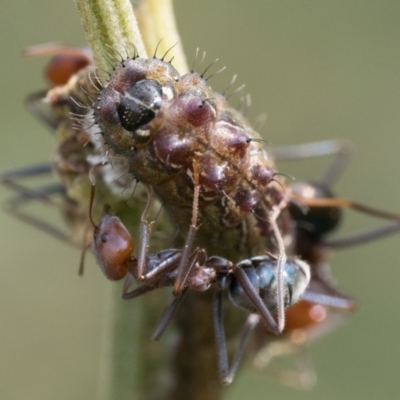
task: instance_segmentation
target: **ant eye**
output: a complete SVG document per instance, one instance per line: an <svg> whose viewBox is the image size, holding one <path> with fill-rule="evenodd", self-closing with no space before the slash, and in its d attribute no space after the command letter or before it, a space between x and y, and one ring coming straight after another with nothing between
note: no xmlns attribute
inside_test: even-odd
<svg viewBox="0 0 400 400"><path fill-rule="evenodd" d="M101 235L101 240L104 244L105 243L108 241L108 235L109 234L105 233Z"/></svg>
<svg viewBox="0 0 400 400"><path fill-rule="evenodd" d="M138 82L128 88L121 96L120 104L118 108L118 113L123 127L127 130L132 132L137 130L142 125L149 123L155 116L155 111L160 109L162 101L162 86L157 82L150 79L146 79Z"/></svg>

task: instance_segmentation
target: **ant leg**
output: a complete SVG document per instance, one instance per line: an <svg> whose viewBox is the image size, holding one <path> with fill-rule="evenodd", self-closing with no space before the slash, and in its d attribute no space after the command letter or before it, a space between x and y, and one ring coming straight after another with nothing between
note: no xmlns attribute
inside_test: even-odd
<svg viewBox="0 0 400 400"><path fill-rule="evenodd" d="M156 286L144 285L139 286L139 287L132 291L131 292L123 293L122 298L122 299L126 300L138 297L144 294L157 288Z"/></svg>
<svg viewBox="0 0 400 400"><path fill-rule="evenodd" d="M44 90L42 91L36 92L26 97L25 102L25 106L30 113L35 116L39 120L44 123L47 128L51 129L52 132L56 131L59 126L62 119L61 117L57 115L51 107L43 101L47 97L48 90Z"/></svg>
<svg viewBox="0 0 400 400"><path fill-rule="evenodd" d="M140 281L144 281L145 279L143 275L144 268L146 261L147 250L148 246L151 227L152 223L149 224L147 221L151 208L153 202L154 192L151 186L146 185L147 191L147 202L144 210L142 214L139 229L139 246L138 250L137 273L137 277Z"/></svg>
<svg viewBox="0 0 400 400"><path fill-rule="evenodd" d="M153 340L158 341L161 337L165 330L176 314L178 308L181 303L183 296L188 288L188 287L196 290L194 287L189 285L189 286L183 288L179 296L175 296L174 300L172 302L164 312L160 321L153 335ZM193 253L188 261L188 270L192 271L195 266L199 263L203 265L206 259L206 255L205 250L201 248L197 248ZM197 282L195 279L195 286ZM207 284L209 283L207 280ZM181 253L178 254L181 255Z"/></svg>
<svg viewBox="0 0 400 400"><path fill-rule="evenodd" d="M260 314L268 328L271 332L278 335L282 332L282 331L277 324L274 319L272 315L263 302L258 294L244 271L240 268L233 266L232 269L232 273L233 273L246 294L257 310Z"/></svg>
<svg viewBox="0 0 400 400"><path fill-rule="evenodd" d="M152 337L154 341L158 341L161 337L172 320L176 314L181 303L188 288L184 288L182 291L180 296L175 297L171 304L167 308L164 312L158 325Z"/></svg>
<svg viewBox="0 0 400 400"><path fill-rule="evenodd" d="M356 306L355 302L351 299L340 295L337 296L313 292L308 290L300 297L304 300L321 305L339 309L348 310L354 310Z"/></svg>
<svg viewBox="0 0 400 400"><path fill-rule="evenodd" d="M38 190L32 189L18 183L16 182L20 179L23 179L32 177L36 177L44 175L51 175L52 171L50 163L41 163L31 166L7 171L1 174L1 181L2 185L24 196L38 200L47 203L49 200L48 193L42 193ZM58 186L62 187L61 184Z"/></svg>
<svg viewBox="0 0 400 400"><path fill-rule="evenodd" d="M174 269L179 261L181 260L182 254L180 250L176 250L176 252L172 254L162 261L150 271L145 274L144 276L144 280L149 281L150 281L165 273L170 271Z"/></svg>
<svg viewBox="0 0 400 400"><path fill-rule="evenodd" d="M303 295L305 300L323 305L346 310L354 310L356 307L356 303L354 299L339 289L333 276L328 264L323 263L315 264L312 270L312 275L311 282L307 290Z"/></svg>
<svg viewBox="0 0 400 400"><path fill-rule="evenodd" d="M277 242L278 254L277 265L276 269L277 289L277 307L278 329L280 334L283 330L285 325L285 312L284 295L285 297L284 288L284 269L287 259L285 248L282 236L280 232L279 228L277 224L277 219L281 212L281 208L278 206L274 206L270 214L269 219L273 231Z"/></svg>
<svg viewBox="0 0 400 400"><path fill-rule="evenodd" d="M283 385L300 389L311 389L316 383L317 379L314 366L306 348L293 343L289 340L270 342L257 354L253 363L254 367L258 370L263 370ZM293 369L285 369L277 367L273 367L269 364L273 359L282 356L294 356L295 365Z"/></svg>
<svg viewBox="0 0 400 400"><path fill-rule="evenodd" d="M79 276L83 276L84 274L85 257L87 250L91 248L92 243L88 243L83 249L82 252L79 266L78 273Z"/></svg>
<svg viewBox="0 0 400 400"><path fill-rule="evenodd" d="M226 276L222 276L217 280L218 290L214 297L213 308L213 312L214 330L217 350L219 374L222 384L228 385L233 381L238 367L243 356L246 345L255 327L258 323L260 318L257 314L250 314L248 317L240 335L239 343L235 353L231 367L229 367L225 334L222 315L222 298L223 290L226 286Z"/></svg>
<svg viewBox="0 0 400 400"><path fill-rule="evenodd" d="M320 207L324 208L331 207L348 208L377 218L386 219L394 221L400 221L400 214L374 208L352 200L343 198L311 198L309 199L295 193L292 193L292 198L300 202L304 205L310 207Z"/></svg>
<svg viewBox="0 0 400 400"><path fill-rule="evenodd" d="M195 162L193 162L194 190L193 201L192 216L191 223L185 242L182 253L182 257L178 269L178 274L174 285L173 292L175 296L179 296L183 289L188 276L193 266L188 261L197 228L198 208L198 203L200 190L198 164Z"/></svg>
<svg viewBox="0 0 400 400"><path fill-rule="evenodd" d="M142 280L148 283L144 283L143 285L131 292L128 292L129 287L133 281L133 277L136 276L137 266L137 261L130 265L128 263L128 269L130 272L130 276L126 280L123 290L123 299L130 299L139 295L138 293L142 293L139 289L143 287L148 287L150 291L152 287L155 288L165 286L163 281L162 285L158 285L156 280L158 276L162 275L175 269L181 257L181 254L179 250L176 251L163 260L162 260L150 271L142 276ZM147 266L147 262L146 262L144 266Z"/></svg>
<svg viewBox="0 0 400 400"><path fill-rule="evenodd" d="M47 43L43 44L35 45L25 48L23 52L25 56L31 57L32 56L52 56L65 55L78 56L87 59L88 62L92 60L92 56L87 48L80 48L63 45L59 43Z"/></svg>
<svg viewBox="0 0 400 400"><path fill-rule="evenodd" d="M329 312L328 316L329 317L315 325L300 330L301 334L300 336L296 334L292 335L290 333L275 340L271 337L267 335L267 341L263 348L256 354L253 363L254 367L259 370L264 370L274 378L285 385L292 386L299 388L310 388L315 383L316 379L315 371L312 363L307 351L307 345L331 332L339 326L343 324L346 319L346 314L344 309L335 309L342 312ZM270 365L274 359L283 356L294 356L295 368L285 370L279 367L274 367Z"/></svg>
<svg viewBox="0 0 400 400"><path fill-rule="evenodd" d="M129 292L129 287L130 287L134 279L134 275L130 272L131 273L128 273L126 277L124 282L122 294L122 298L124 299L124 295ZM131 270L130 266L127 268L129 272ZM134 261L136 261L135 259Z"/></svg>
<svg viewBox="0 0 400 400"><path fill-rule="evenodd" d="M218 290L215 296L213 304L213 309L214 331L217 350L219 372L222 383L226 385L230 383L229 378L229 367L224 326L222 320L222 297L223 289L226 285L226 276L224 276L217 280Z"/></svg>
<svg viewBox="0 0 400 400"><path fill-rule="evenodd" d="M133 290L134 291L129 292L129 288L132 283L134 279L134 274L133 276L132 272L127 274L123 287L122 295L122 299L126 300L138 297L144 294L157 288L156 286L144 285L142 285ZM134 260L134 266L130 269L134 269L136 264L136 260Z"/></svg>
<svg viewBox="0 0 400 400"><path fill-rule="evenodd" d="M40 230L54 237L62 242L64 242L81 249L81 245L72 240L69 234L65 232L53 225L22 210L23 207L28 203L35 200L39 201L47 205L51 205L59 208L71 206L73 209L73 204L66 203L62 204L51 199L51 196L59 194L65 196L65 188L60 184L56 183L47 185L34 189L28 188L13 181L10 177L18 175L21 171L23 177L37 175L29 169L24 169L2 175L4 185L16 191L19 194L6 201L6 211L12 216L31 226Z"/></svg>
<svg viewBox="0 0 400 400"><path fill-rule="evenodd" d="M71 207L72 212L74 209L73 201L69 202L66 194L64 185L60 183L50 183L37 188L30 188L17 182L21 179L25 179L33 177L47 176L51 177L52 171L51 165L48 163L41 163L31 166L7 171L0 175L1 184L6 187L16 192L18 195L7 202L9 212L18 217L18 214L22 214L18 210L23 204L33 200L40 202L46 205L50 205L57 208L67 211L66 207ZM64 202L55 201L50 197L57 194L62 195Z"/></svg>
<svg viewBox="0 0 400 400"><path fill-rule="evenodd" d="M328 247L334 249L339 249L349 247L356 245L363 244L383 238L390 235L398 233L400 230L400 224L398 223L387 225L377 228L362 232L354 233L331 240L325 241L324 244Z"/></svg>
<svg viewBox="0 0 400 400"><path fill-rule="evenodd" d="M324 173L321 182L328 187L331 187L333 183L337 180L344 170L350 160L352 152L352 146L350 142L346 140L327 140L325 141L321 141L297 145L272 148L272 153L276 160L281 161L292 161L332 155L335 156L333 160Z"/></svg>

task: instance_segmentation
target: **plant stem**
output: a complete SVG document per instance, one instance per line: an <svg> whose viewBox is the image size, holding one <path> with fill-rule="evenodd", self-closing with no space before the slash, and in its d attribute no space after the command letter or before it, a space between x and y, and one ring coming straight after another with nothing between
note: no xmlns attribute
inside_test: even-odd
<svg viewBox="0 0 400 400"><path fill-rule="evenodd" d="M76 0L77 7L88 42L92 50L97 67L102 70L106 71L110 69L109 63L108 59L118 59L120 54L126 54L126 50L134 45L141 57L147 57L147 53L145 47L133 10L132 6L129 0Z"/></svg>
<svg viewBox="0 0 400 400"><path fill-rule="evenodd" d="M170 326L160 343L151 341L152 334L158 322L162 310L171 300L170 290L155 290L136 300L123 302L120 297L121 286L110 282L106 294L106 311L99 387L97 399L102 400L126 400L130 399L163 400L218 400L223 392L218 380L217 367L211 312L212 293L197 294L188 293L178 315L176 331ZM141 1L137 12L140 17L140 28L146 37L143 42L130 2L126 0L76 0L79 13L97 66L103 70L109 70L109 58L118 59L132 44L136 47L141 57L146 57L145 42L149 53L154 53L157 42L163 38L158 50L163 55L174 44L180 41L175 25L172 8L172 2L168 0L159 1L153 0ZM189 71L180 44L172 50L175 57L174 64L181 73ZM158 251L169 246L165 243L158 243Z"/></svg>
<svg viewBox="0 0 400 400"><path fill-rule="evenodd" d="M135 12L137 17L140 30L142 33L145 44L149 54L154 53L157 47L157 54L161 57L173 48L171 52L171 57L174 56L173 64L178 71L182 74L189 72L180 36L176 26L172 2L172 0L148 0L140 2Z"/></svg>

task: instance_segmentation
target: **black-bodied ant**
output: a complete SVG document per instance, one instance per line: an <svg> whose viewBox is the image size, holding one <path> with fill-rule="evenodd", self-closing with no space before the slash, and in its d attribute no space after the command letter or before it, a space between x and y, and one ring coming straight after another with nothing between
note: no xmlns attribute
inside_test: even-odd
<svg viewBox="0 0 400 400"><path fill-rule="evenodd" d="M337 155L319 182L305 182L292 185L293 199L289 207L290 212L295 225L294 235L293 252L310 265L311 278L308 290L302 295L302 299L286 310L286 324L281 336L277 337L271 334L260 325L257 326L255 340L258 348L264 342L264 347L258 353L254 360L255 368L266 370L283 384L307 389L315 383L316 376L307 352L306 344L322 336L343 323L349 312L355 310L356 304L353 299L339 290L332 276L327 259L329 250L353 246L382 238L388 235L400 232L400 223L395 223L334 239L328 238L342 220L342 208L347 207L384 219L399 220L397 215L368 207L349 200L336 198L330 188L344 169L350 154L350 148L347 142L335 140L274 149L275 156L282 160L295 160L332 154ZM273 359L283 355L291 355L295 357L297 368L293 370L274 369L270 364Z"/></svg>
<svg viewBox="0 0 400 400"><path fill-rule="evenodd" d="M273 315L277 311L276 294L277 287L276 274L277 259L270 255L254 257L235 264L224 258L216 256L208 257L204 248L197 248L188 256L187 274L182 292L175 296L174 300L166 310L154 334L154 339L158 340L173 317L187 289L205 291L214 283L218 284L219 289L214 301L214 323L221 379L224 384L230 383L242 356L246 340L242 341L236 353L233 369L228 372L225 339L221 310L222 291L226 289L233 304L251 313L259 313L269 331L279 335L279 330ZM93 221L94 230L92 247L96 260L106 277L113 280L126 279L123 291L123 299L130 299L141 295L151 290L168 286L174 286L178 277L179 268L184 254L184 250L168 249L155 254L146 254L136 257L132 256L133 243L131 237L119 218L110 215L106 207L103 216L97 226ZM285 308L297 302L308 286L310 275L309 266L304 262L296 258L289 258L284 269ZM147 204L143 213L142 222L147 218L149 205L152 200L152 193L149 188ZM134 278L141 285L133 291L128 290ZM94 197L95 181L91 170L92 191L91 204ZM139 251L147 248L148 236L145 236L146 244L139 244ZM143 268L139 270L139 260L142 256ZM251 319L258 322L258 316ZM147 225L145 232L150 233Z"/></svg>

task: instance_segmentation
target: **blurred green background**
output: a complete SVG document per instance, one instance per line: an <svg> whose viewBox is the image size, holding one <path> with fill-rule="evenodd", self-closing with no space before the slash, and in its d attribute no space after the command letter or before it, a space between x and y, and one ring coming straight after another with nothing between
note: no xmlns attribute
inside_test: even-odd
<svg viewBox="0 0 400 400"><path fill-rule="evenodd" d="M199 2L179 0L175 5L182 40L191 64L197 47L206 50L208 60L219 58L228 71L213 78L211 82L219 90L225 88L235 72L252 95L251 120L266 111L268 119L261 133L275 145L302 143L330 138L346 138L352 141L356 150L351 164L335 188L337 193L384 209L400 211L400 173L398 168L400 149L400 2L396 0L331 1L307 0L249 2L204 0ZM76 276L80 253L1 212L0 325L0 395L2 399L95 399L104 306L103 297L106 283L90 259L84 280ZM228 390L226 399L392 399L400 396L399 362L400 358L399 332L400 327L398 283L400 279L399 237L394 237L332 255L332 267L342 286L359 300L361 307L347 324L312 346L311 351L319 378L317 386L311 391L302 392L280 386L267 376L247 369ZM19 2L3 0L0 14L1 86L0 125L1 129L0 170L48 160L53 145L51 135L23 108L23 99L27 94L44 87L42 77L43 59L28 59L21 56L22 49L29 45L56 41L74 45L84 44L84 38L73 1L37 0L33 2ZM280 170L300 178L316 178L329 160L314 160L280 166ZM347 211L343 232L379 225L379 221ZM11 195L1 188L1 201ZM230 103L237 104L239 99L235 96Z"/></svg>

